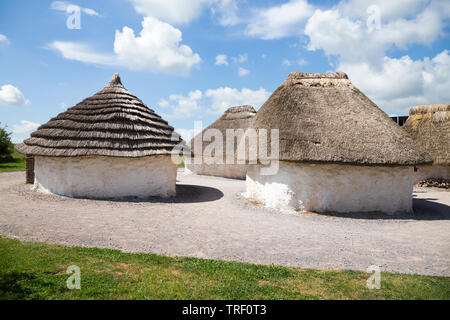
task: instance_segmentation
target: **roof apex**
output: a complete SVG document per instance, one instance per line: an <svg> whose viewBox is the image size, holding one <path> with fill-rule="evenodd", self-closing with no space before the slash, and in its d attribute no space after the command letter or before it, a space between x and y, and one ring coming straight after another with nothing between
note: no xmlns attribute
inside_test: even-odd
<svg viewBox="0 0 450 320"><path fill-rule="evenodd" d="M109 82L107 86L123 86L123 85L120 78L119 73L116 72L112 77Z"/></svg>

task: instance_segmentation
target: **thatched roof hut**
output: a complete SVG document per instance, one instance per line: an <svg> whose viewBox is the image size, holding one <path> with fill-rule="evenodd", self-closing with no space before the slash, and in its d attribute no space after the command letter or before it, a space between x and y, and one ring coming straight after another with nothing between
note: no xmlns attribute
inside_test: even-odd
<svg viewBox="0 0 450 320"><path fill-rule="evenodd" d="M247 195L277 207L292 207L303 210L351 212L356 211L381 211L391 213L411 210L412 200L412 174L414 165L432 162L430 156L415 144L413 140L367 97L351 83L344 72L322 74L297 72L289 74L285 82L278 87L258 112L252 123L254 129L279 129L279 153L280 167L276 175L262 176L258 173L261 165L250 165L247 177ZM266 190L272 186L284 186L279 190Z"/></svg>
<svg viewBox="0 0 450 320"><path fill-rule="evenodd" d="M253 118L256 114L255 109L249 105L231 107L225 111L223 115L213 123L192 139L189 145L192 153L195 158L188 162L186 165L187 170L197 174L218 176L241 179L245 179L247 168L245 162L241 164L238 163L239 144L246 131L249 127ZM214 141L207 141L207 132L214 133L212 130L221 135L222 139L221 145L223 153L222 155L216 154L217 150L213 149L210 157L206 156L204 152L211 143L217 143L214 138L210 139ZM232 155L226 153L226 145L232 143L233 149ZM233 137L229 132L234 132ZM229 133L227 136L227 129ZM245 155L240 156L245 157Z"/></svg>
<svg viewBox="0 0 450 320"><path fill-rule="evenodd" d="M428 104L426 105L419 105L410 109L409 116L403 127L417 143L427 151L433 159L433 166L421 166L415 175L415 182L430 178L437 178L450 179L450 104Z"/></svg>
<svg viewBox="0 0 450 320"><path fill-rule="evenodd" d="M280 160L305 162L338 163L365 165L413 165L432 161L426 152L418 147L404 131L399 127L378 107L349 81L347 75L341 72L321 74L294 72L289 75L284 83L276 89L272 95L261 108L255 118L252 127L256 129L264 128L269 129L276 128L280 130Z"/></svg>
<svg viewBox="0 0 450 320"><path fill-rule="evenodd" d="M170 156L174 146L182 140L170 125L139 99L124 88L117 72L105 88L43 124L21 144L16 146L18 152L35 157L35 188L60 194L79 197L97 197L173 195L175 191L176 164L171 163ZM154 177L158 175L162 175L156 180Z"/></svg>
<svg viewBox="0 0 450 320"><path fill-rule="evenodd" d="M133 158L154 155L170 154L175 145L180 142L180 138L173 135L175 130L164 120L138 98L125 89L121 82L119 75L116 72L106 87L91 97L85 99L73 107L51 119L46 123L42 125L27 139L21 144L16 146L17 151L29 155L62 157L93 156L129 157Z"/></svg>

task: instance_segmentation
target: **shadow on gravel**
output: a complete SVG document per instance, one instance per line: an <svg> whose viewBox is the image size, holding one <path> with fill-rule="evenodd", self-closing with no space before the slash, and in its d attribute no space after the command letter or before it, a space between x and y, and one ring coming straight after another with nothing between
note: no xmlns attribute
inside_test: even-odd
<svg viewBox="0 0 450 320"><path fill-rule="evenodd" d="M177 194L175 198L174 198L169 202L180 203L187 203L206 202L213 201L221 199L224 195L220 190L215 188L203 186L195 185L178 185L177 183L176 190Z"/></svg>
<svg viewBox="0 0 450 320"><path fill-rule="evenodd" d="M308 212L305 214L321 216L330 216L342 218L353 219L387 220L450 220L450 206L440 203L435 202L436 198L417 199L413 198L413 214L389 215L381 212L359 213L337 213L333 212L319 213L314 213Z"/></svg>
<svg viewBox="0 0 450 320"><path fill-rule="evenodd" d="M413 203L414 213L415 219L420 220L450 220L450 206L441 203L435 202L436 198L430 198L414 199L413 197Z"/></svg>
<svg viewBox="0 0 450 320"><path fill-rule="evenodd" d="M176 196L171 198L151 197L145 199L133 197L128 197L117 199L112 198L110 199L92 199L92 200L116 202L122 202L145 203L195 203L215 201L221 199L224 195L221 191L215 188L203 186L196 185L176 184Z"/></svg>

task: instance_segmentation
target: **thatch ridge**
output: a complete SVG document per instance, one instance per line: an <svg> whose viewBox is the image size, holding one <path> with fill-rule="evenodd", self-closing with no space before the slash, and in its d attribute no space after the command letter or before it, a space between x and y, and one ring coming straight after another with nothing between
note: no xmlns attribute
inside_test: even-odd
<svg viewBox="0 0 450 320"><path fill-rule="evenodd" d="M411 108L409 116L403 127L420 146L427 150L434 160L434 164L441 165L450 165L450 104L429 104L425 105L419 105Z"/></svg>
<svg viewBox="0 0 450 320"><path fill-rule="evenodd" d="M422 114L440 112L450 112L450 104L425 104L423 105L418 105L411 108L409 112L409 115Z"/></svg>
<svg viewBox="0 0 450 320"><path fill-rule="evenodd" d="M288 75L287 80L302 79L348 79L348 78L347 74L343 72L325 73L316 73L296 72L292 72Z"/></svg>
<svg viewBox="0 0 450 320"><path fill-rule="evenodd" d="M85 99L76 105L57 115L41 126L27 139L21 144L16 146L17 151L28 155L55 156L65 157L70 156L91 156L140 157L152 155L170 154L175 146L182 141L180 136L174 132L174 128L152 110L147 107L143 102L124 88L118 74L114 74L107 86L91 97Z"/></svg>
<svg viewBox="0 0 450 320"><path fill-rule="evenodd" d="M432 162L431 157L422 149L378 107L374 103L352 84L345 73L318 74L300 73L291 73L287 78L273 93L260 109L252 121L252 129L279 129L279 160L300 162L323 163L340 163L362 165L412 165Z"/></svg>

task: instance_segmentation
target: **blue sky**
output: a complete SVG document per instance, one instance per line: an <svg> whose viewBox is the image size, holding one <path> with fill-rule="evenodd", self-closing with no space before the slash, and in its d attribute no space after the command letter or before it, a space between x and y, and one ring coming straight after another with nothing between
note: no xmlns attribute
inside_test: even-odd
<svg viewBox="0 0 450 320"><path fill-rule="evenodd" d="M450 103L450 0L377 0L317 1L295 0L274 1L196 0L161 0L55 1L1 0L0 5L0 123L13 131L14 142L20 142L41 124L103 88L114 72L119 72L124 86L164 118L187 139L194 126L194 120L202 120L204 127L216 119L230 106L248 103L258 109L291 71L318 72L345 71L352 82L389 114L407 114L409 108L417 103Z"/></svg>

